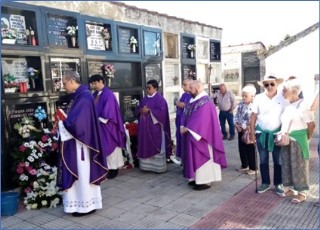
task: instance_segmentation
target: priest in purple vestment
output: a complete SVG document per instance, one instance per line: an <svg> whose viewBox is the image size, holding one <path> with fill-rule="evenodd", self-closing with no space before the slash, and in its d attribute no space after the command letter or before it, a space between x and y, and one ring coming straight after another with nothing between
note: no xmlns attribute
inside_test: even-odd
<svg viewBox="0 0 320 230"><path fill-rule="evenodd" d="M137 108L138 118L138 146L137 155L139 159L139 165L141 170L159 172L165 172L167 169L166 159L172 154L171 138L169 116L167 103L163 97L157 92L158 88L158 82L155 80L151 80L147 82L147 96L142 99Z"/></svg>
<svg viewBox="0 0 320 230"><path fill-rule="evenodd" d="M97 209L102 209L102 200L100 183L105 180L108 170L105 166L105 159L101 153L100 148L98 123L92 94L86 86L80 84L80 76L75 72L70 71L65 73L62 79L64 89L69 95L70 102L68 108L66 120L59 120L58 122L61 141L61 162L59 171L61 177L59 181L60 185L63 190L63 199L64 211L75 216L81 216L92 213Z"/></svg>
<svg viewBox="0 0 320 230"><path fill-rule="evenodd" d="M100 75L94 75L90 77L89 81L91 88L95 90L93 95L98 118L99 122L100 132L102 151L103 154L106 158L107 162L107 166L109 170L108 179L111 179L117 176L119 168L124 166L124 158L122 153L122 149L126 148L126 136L120 109L119 104L113 92L109 88L105 86L105 78Z"/></svg>
<svg viewBox="0 0 320 230"><path fill-rule="evenodd" d="M183 142L183 146L185 155L183 158L183 176L189 180L188 185L193 186L193 190L202 190L210 188L212 181L221 181L221 168L227 167L226 157L220 131L219 121L217 115L216 109L211 99L203 89L203 84L199 81L191 81L190 90L193 98L191 98L185 109L180 130L182 135L184 135Z"/></svg>
<svg viewBox="0 0 320 230"><path fill-rule="evenodd" d="M184 109L186 105L190 100L192 96L191 97L190 90L190 82L193 80L188 78L183 80L183 88L184 92L179 100L179 101L176 102L176 137L176 157L181 158L182 158L181 140L182 137L180 131L181 122L183 114Z"/></svg>

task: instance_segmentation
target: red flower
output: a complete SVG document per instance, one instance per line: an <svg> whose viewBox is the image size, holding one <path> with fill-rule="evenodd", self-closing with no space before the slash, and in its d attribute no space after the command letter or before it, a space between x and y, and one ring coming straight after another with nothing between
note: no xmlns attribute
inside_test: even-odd
<svg viewBox="0 0 320 230"><path fill-rule="evenodd" d="M21 152L25 152L25 151L27 148L23 145L22 144L19 148L20 153Z"/></svg>
<svg viewBox="0 0 320 230"><path fill-rule="evenodd" d="M25 166L25 169L28 171L32 170L32 167L28 166Z"/></svg>
<svg viewBox="0 0 320 230"><path fill-rule="evenodd" d="M48 140L48 136L44 135L43 137L42 135L41 141L43 142L47 142Z"/></svg>
<svg viewBox="0 0 320 230"><path fill-rule="evenodd" d="M58 148L58 143L52 143L52 147L51 145L52 149L53 150L54 150Z"/></svg>
<svg viewBox="0 0 320 230"><path fill-rule="evenodd" d="M22 167L18 167L16 170L17 173L19 174L23 174L24 171Z"/></svg>
<svg viewBox="0 0 320 230"><path fill-rule="evenodd" d="M31 189L32 188L28 187L24 189L24 192L27 193L31 192Z"/></svg>

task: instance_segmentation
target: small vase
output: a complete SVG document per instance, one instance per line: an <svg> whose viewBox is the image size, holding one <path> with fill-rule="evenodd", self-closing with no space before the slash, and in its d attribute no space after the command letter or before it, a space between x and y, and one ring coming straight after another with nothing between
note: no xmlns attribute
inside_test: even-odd
<svg viewBox="0 0 320 230"><path fill-rule="evenodd" d="M72 47L76 47L76 37L71 37L71 41Z"/></svg>
<svg viewBox="0 0 320 230"><path fill-rule="evenodd" d="M136 45L134 43L132 46L132 53L136 53Z"/></svg>
<svg viewBox="0 0 320 230"><path fill-rule="evenodd" d="M109 50L109 40L105 40L105 49L108 50Z"/></svg>
<svg viewBox="0 0 320 230"><path fill-rule="evenodd" d="M31 89L35 89L35 80L34 79L30 79L30 87Z"/></svg>
<svg viewBox="0 0 320 230"><path fill-rule="evenodd" d="M32 35L31 42L32 46L36 46L36 40L34 35Z"/></svg>
<svg viewBox="0 0 320 230"><path fill-rule="evenodd" d="M111 85L111 78L109 77L107 77L107 86L110 87Z"/></svg>
<svg viewBox="0 0 320 230"><path fill-rule="evenodd" d="M194 51L190 51L190 57L193 58L194 58Z"/></svg>
<svg viewBox="0 0 320 230"><path fill-rule="evenodd" d="M20 91L20 93L27 93L27 82L20 82L20 87L19 85Z"/></svg>

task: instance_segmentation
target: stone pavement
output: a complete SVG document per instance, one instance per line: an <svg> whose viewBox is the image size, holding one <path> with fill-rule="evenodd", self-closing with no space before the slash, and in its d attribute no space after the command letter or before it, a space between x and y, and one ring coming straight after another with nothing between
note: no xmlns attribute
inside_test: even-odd
<svg viewBox="0 0 320 230"><path fill-rule="evenodd" d="M243 228L264 229L319 229L319 209L313 205L319 197L319 183L318 156L316 149L318 138L313 138L311 145L312 152L310 162L310 194L305 202L298 204L291 204L290 199L278 197L272 189L262 194L255 193L255 176L250 176L235 170L240 166L239 155L237 149L237 139L230 141L224 141L225 147L227 153L228 167L222 171L222 181L213 183L210 189L202 191L193 191L182 176L182 167L174 164L169 164L168 172L161 174L145 172L138 169L123 169L116 178L105 182L102 186L103 208L95 213L84 217L74 217L63 212L62 205L54 209L43 209L26 211L22 204L18 213L13 216L1 218L1 229L10 229L100 229L129 228L144 229L148 228L159 229L209 228L214 229L220 228L227 229Z"/></svg>

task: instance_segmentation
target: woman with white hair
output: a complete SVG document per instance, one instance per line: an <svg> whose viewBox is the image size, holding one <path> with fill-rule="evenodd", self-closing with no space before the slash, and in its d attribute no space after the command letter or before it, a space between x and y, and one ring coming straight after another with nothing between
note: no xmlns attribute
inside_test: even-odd
<svg viewBox="0 0 320 230"><path fill-rule="evenodd" d="M281 133L288 133L290 138L290 145L281 147L282 176L283 184L285 188L285 197L293 197L291 201L293 203L300 203L306 200L307 192L309 189L309 141L312 136L315 127L314 116L306 102L298 96L301 92L301 84L298 79L292 79L285 82L283 90L283 96L290 104L285 109L281 117L282 126L281 127Z"/></svg>
<svg viewBox="0 0 320 230"><path fill-rule="evenodd" d="M249 131L249 127L251 111L251 107L253 99L256 93L256 89L254 85L248 83L242 90L242 101L239 103L236 114L234 119L235 127L238 133L238 145L240 156L241 166L237 171L245 172L249 175L253 175L256 171L255 154L255 148L253 143L245 143L242 139L246 131Z"/></svg>

